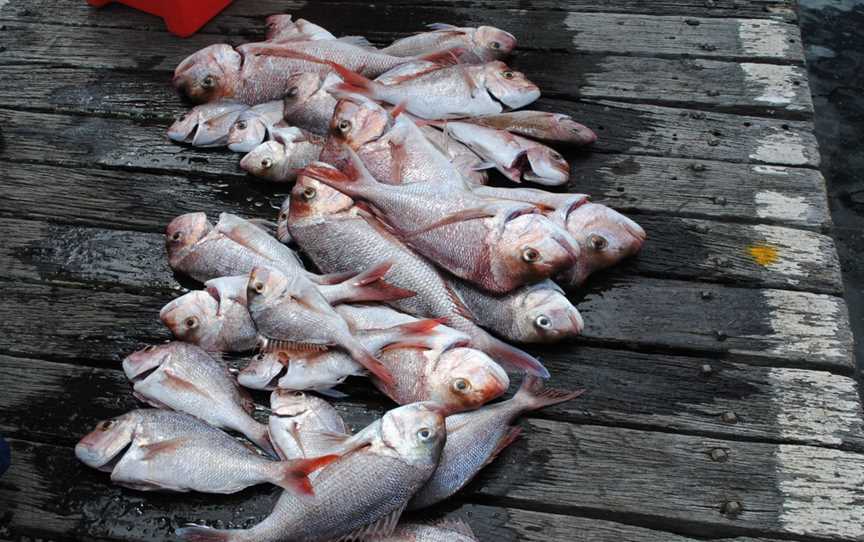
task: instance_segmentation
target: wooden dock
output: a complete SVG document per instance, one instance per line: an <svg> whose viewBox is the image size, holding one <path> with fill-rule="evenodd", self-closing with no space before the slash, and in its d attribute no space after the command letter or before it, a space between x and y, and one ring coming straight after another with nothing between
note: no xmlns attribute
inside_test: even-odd
<svg viewBox="0 0 864 542"><path fill-rule="evenodd" d="M111 486L107 476L77 463L71 446L98 421L136 407L118 361L143 343L169 337L157 318L159 308L182 289L165 261L162 230L174 215L198 210L272 218L285 192L247 178L233 153L185 148L168 142L164 130L184 107L169 86L171 69L187 54L210 43L258 40L267 14L287 11L316 22L338 34L362 34L381 44L433 22L499 26L518 35L520 48L512 63L544 89L539 108L568 113L597 131L601 139L592 150L565 152L573 167L572 189L632 215L650 234L639 258L592 279L578 303L588 325L579 343L537 350L553 374L555 387L587 387L584 397L527 418L525 435L453 501L429 513L467 518L483 541L690 542L704 539L834 541L864 540L864 432L848 320L812 120L813 112L793 0L487 0L311 1L239 0L195 37L183 41L166 33L160 20L117 6L92 11L84 1L0 0L0 430L14 448L12 469L0 480L0 540L167 540L177 526L192 521L224 526L249 526L268 514L277 491L263 486L232 496L144 494ZM361 382L351 400L338 405L356 428L388 406Z"/></svg>

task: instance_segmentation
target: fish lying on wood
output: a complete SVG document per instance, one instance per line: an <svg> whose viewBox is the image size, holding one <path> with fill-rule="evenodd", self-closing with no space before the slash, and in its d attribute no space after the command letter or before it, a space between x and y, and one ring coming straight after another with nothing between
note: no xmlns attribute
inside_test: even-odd
<svg viewBox="0 0 864 542"><path fill-rule="evenodd" d="M267 29L265 39L269 41L312 40L330 40L337 39L334 35L322 27L303 19L293 20L291 14L278 14L269 16L266 20L266 27Z"/></svg>
<svg viewBox="0 0 864 542"><path fill-rule="evenodd" d="M499 130L504 130L533 139L556 143L562 143L576 145L587 145L597 141L597 134L587 127L574 121L569 115L537 111L522 110L492 115L481 116L463 119L464 121Z"/></svg>
<svg viewBox="0 0 864 542"><path fill-rule="evenodd" d="M184 342L171 342L165 344L148 346L126 357L123 362L123 368L127 377L132 383L135 396L140 400L158 408L166 408L192 415L218 428L233 430L241 433L267 452L273 452L266 426L255 421L250 414L255 408L251 398L241 393L234 379L224 366L199 347Z"/></svg>
<svg viewBox="0 0 864 542"><path fill-rule="evenodd" d="M230 151L237 152L248 152L269 138L269 134L274 131L274 127L283 119L283 101L268 102L254 106L242 112L231 126L226 143Z"/></svg>
<svg viewBox="0 0 864 542"><path fill-rule="evenodd" d="M510 400L487 406L479 410L450 416L446 418L447 441L435 472L427 483L414 497L409 505L410 509L424 508L435 504L453 495L463 487L484 467L490 463L508 446L517 439L522 429L511 425L521 414L570 400L580 395L583 391L567 392L544 388L541 380L531 376L526 376L518 392Z"/></svg>
<svg viewBox="0 0 864 542"><path fill-rule="evenodd" d="M270 437L280 457L284 459L297 459L312 458L327 454L327 449L332 445L326 435L333 434L348 434L348 428L340 415L330 403L316 396L299 391L277 389L270 396L271 413L268 423ZM309 476L314 479L315 472Z"/></svg>
<svg viewBox="0 0 864 542"><path fill-rule="evenodd" d="M249 109L249 105L227 101L203 104L195 107L175 121L168 130L168 137L173 141L202 147L215 146L223 146L227 144L230 130L236 119Z"/></svg>
<svg viewBox="0 0 864 542"><path fill-rule="evenodd" d="M343 81L336 73L321 75L316 73L302 72L289 77L286 84L286 90L283 101L283 119L289 124L313 134L324 136L328 134L330 122L338 99L328 92Z"/></svg>
<svg viewBox="0 0 864 542"><path fill-rule="evenodd" d="M579 257L579 249L565 230L537 212L537 208L529 204L510 205L515 202L493 201L476 196L471 190L453 190L451 186L428 182L405 185L388 185L376 181L351 149L346 147L346 173L317 164L306 168L305 175L329 185L351 197L356 197L367 201L403 242L451 273L491 292L505 293L523 285L548 278L575 265Z"/></svg>
<svg viewBox="0 0 864 542"><path fill-rule="evenodd" d="M431 31L418 33L395 41L390 45L380 50L385 53L397 56L416 56L456 48L464 48L467 52L460 57L461 62L486 62L506 58L516 48L517 40L512 34L492 26L468 27L457 27L452 25L440 23L435 23L428 25Z"/></svg>
<svg viewBox="0 0 864 542"><path fill-rule="evenodd" d="M417 403L392 410L359 433L360 437L348 443L354 451L347 453L321 470L314 479L315 496L301 499L284 492L270 516L256 526L246 530L219 530L198 526L189 526L176 530L181 539L196 542L278 542L322 542L334 540L362 540L392 534L407 503L418 489L424 485L436 467L446 437L443 414L435 403Z"/></svg>
<svg viewBox="0 0 864 542"><path fill-rule="evenodd" d="M489 166L486 162L465 145L451 137L443 131L429 126L420 126L421 130L428 140L440 151L445 154L451 162L461 173L466 180L475 185L485 185L488 181L488 176L484 170Z"/></svg>
<svg viewBox="0 0 864 542"><path fill-rule="evenodd" d="M286 138L286 133L282 132L280 140L273 140L262 143L257 146L241 159L240 166L243 170L257 177L274 182L293 182L296 178L297 172L319 158L325 141L317 137L302 132L298 129L291 129Z"/></svg>
<svg viewBox="0 0 864 542"><path fill-rule="evenodd" d="M165 490L182 492L195 491L209 493L235 493L253 485L271 483L286 488L285 494L311 494L313 490L307 476L338 458L334 454L310 460L274 461L264 457L231 436L187 414L157 409L139 409L110 420L100 422L93 431L82 438L75 448L76 457L90 467L111 472L111 480L116 484L139 490Z"/></svg>
<svg viewBox="0 0 864 542"><path fill-rule="evenodd" d="M502 364L544 376L549 374L535 358L497 339L478 326L472 315L436 268L428 261L411 250L373 218L358 211L352 199L338 191L305 175L301 175L290 197L290 210L280 214L279 231L290 231L298 243L320 270L337 273L358 266L375 265L385 261L393 263L385 277L389 284L416 292L415 296L388 303L398 310L420 318L443 318L446 325L469 335L472 346L487 353Z"/></svg>
<svg viewBox="0 0 864 542"><path fill-rule="evenodd" d="M470 526L461 520L444 520L429 524L411 522L402 524L389 536L380 538L370 539L370 542L479 542Z"/></svg>

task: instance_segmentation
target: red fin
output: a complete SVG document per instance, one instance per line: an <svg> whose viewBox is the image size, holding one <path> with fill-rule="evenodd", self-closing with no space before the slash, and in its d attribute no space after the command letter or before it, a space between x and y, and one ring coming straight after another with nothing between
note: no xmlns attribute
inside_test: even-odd
<svg viewBox="0 0 864 542"><path fill-rule="evenodd" d="M347 272L343 273L334 273L322 275L317 275L313 277L314 281L318 284L325 285L331 285L340 283L350 279L356 275L355 273L351 272Z"/></svg>
<svg viewBox="0 0 864 542"><path fill-rule="evenodd" d="M396 326L403 334L425 334L444 324L444 319L425 319Z"/></svg>
<svg viewBox="0 0 864 542"><path fill-rule="evenodd" d="M393 386L395 381L392 375L385 365L371 354L357 342L357 345L344 345L353 359L359 363L379 380L388 386Z"/></svg>
<svg viewBox="0 0 864 542"><path fill-rule="evenodd" d="M368 79L362 75L334 62L327 62L337 73L343 80L344 84L355 89L359 89L359 94L365 94L370 92L373 88L374 82ZM341 85L337 85L336 89L341 90Z"/></svg>
<svg viewBox="0 0 864 542"><path fill-rule="evenodd" d="M358 286L362 286L367 285L383 278L392 267L393 263L392 261L385 261L375 266L356 276L353 283Z"/></svg>
<svg viewBox="0 0 864 542"><path fill-rule="evenodd" d="M391 118L395 119L405 111L407 106L407 102L401 102L394 107L390 112Z"/></svg>
<svg viewBox="0 0 864 542"><path fill-rule="evenodd" d="M509 430L501 439L494 450L487 459L483 466L487 466L497 458L500 453L518 439L522 432L522 427L517 426L509 429Z"/></svg>
<svg viewBox="0 0 864 542"><path fill-rule="evenodd" d="M252 54L256 56L273 56L285 58L291 58L324 65L330 65L330 62L308 54L294 50L288 47L272 43L271 44L245 45L243 47L244 52Z"/></svg>
<svg viewBox="0 0 864 542"><path fill-rule="evenodd" d="M497 213L488 209L481 208L475 209L467 209L453 213L423 228L409 232L405 232L401 235L412 237L444 226L460 222L494 217Z"/></svg>
<svg viewBox="0 0 864 542"><path fill-rule="evenodd" d="M476 323L476 318L471 311L465 304L457 292L449 283L445 282L444 285L450 300L455 307L457 314Z"/></svg>
<svg viewBox="0 0 864 542"><path fill-rule="evenodd" d="M166 386L174 389L180 391L197 393L205 397L212 398L210 394L205 390L190 382L182 378L175 375L169 371L165 370L162 373Z"/></svg>
<svg viewBox="0 0 864 542"><path fill-rule="evenodd" d="M390 181L394 184L402 184L403 172L408 158L406 149L404 145L390 140L388 143L391 153Z"/></svg>
<svg viewBox="0 0 864 542"><path fill-rule="evenodd" d="M462 47L455 47L442 51L436 52L418 57L417 60L423 60L443 65L454 65L460 63L460 57L468 51Z"/></svg>
<svg viewBox="0 0 864 542"><path fill-rule="evenodd" d="M354 277L352 283L355 287L349 300L354 302L375 301L392 301L412 297L416 295L414 291L397 287L385 281L384 277L392 266L392 261L386 261L373 267L361 274Z"/></svg>
<svg viewBox="0 0 864 542"><path fill-rule="evenodd" d="M552 388L544 388L543 380L535 376L530 375L526 375L519 389L512 400L520 402L526 410L535 410L568 401L577 397L583 394L585 390L565 391Z"/></svg>
<svg viewBox="0 0 864 542"><path fill-rule="evenodd" d="M489 334L490 333L484 331L479 334L472 334L472 341L474 346L478 349L484 352L498 362L511 368L524 371L537 377L546 378L550 377L548 370L543 366L541 362L529 354L502 341Z"/></svg>
<svg viewBox="0 0 864 542"><path fill-rule="evenodd" d="M304 495L313 495L314 493L312 485L307 476L338 459L341 456L333 454L311 459L283 462L284 470L282 477L277 482L277 484L287 490Z"/></svg>
<svg viewBox="0 0 864 542"><path fill-rule="evenodd" d="M172 453L187 442L188 442L188 438L177 438L149 444L141 445L140 448L145 451L145 453L141 460L147 461L152 460L160 454L168 453Z"/></svg>

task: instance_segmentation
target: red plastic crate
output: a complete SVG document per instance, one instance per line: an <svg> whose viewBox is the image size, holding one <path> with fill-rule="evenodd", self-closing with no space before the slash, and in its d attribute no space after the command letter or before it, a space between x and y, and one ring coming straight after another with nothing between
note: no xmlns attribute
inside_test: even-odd
<svg viewBox="0 0 864 542"><path fill-rule="evenodd" d="M164 20L169 31L181 37L186 37L192 35L217 14L233 1L231 0L87 0L91 6L100 7L112 2L117 2L160 17Z"/></svg>

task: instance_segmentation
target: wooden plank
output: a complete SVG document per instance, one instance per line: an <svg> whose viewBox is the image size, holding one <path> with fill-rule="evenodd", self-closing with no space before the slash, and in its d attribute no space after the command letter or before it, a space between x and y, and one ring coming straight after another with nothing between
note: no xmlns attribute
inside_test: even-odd
<svg viewBox="0 0 864 542"><path fill-rule="evenodd" d="M809 444L864 452L864 427L855 379L824 372L796 369L752 367L718 360L573 346L568 352L540 352L553 377L552 385L562 389L587 389L583 399L547 409L538 414L544 418L596 425L606 425L734 439L766 441L788 444ZM71 446L97 422L137 407L124 374L119 369L102 369L0 355L0 374L8 383L0 400L0 430L6 437ZM371 408L387 408L391 403L373 390L367 381L353 379L342 388L351 398L335 403L346 414L356 407L359 400ZM267 394L255 394L258 402L267 403ZM67 405L76 405L74 412Z"/></svg>
<svg viewBox="0 0 864 542"><path fill-rule="evenodd" d="M610 274L590 282L578 306L587 321L582 340L586 342L651 349L662 348L713 355L777 366L805 367L845 372L852 370L852 339L846 307L842 299L826 295L770 289L761 290ZM0 352L23 356L47 356L51 359L115 360L144 341L160 340L169 336L158 320L158 310L172 298L167 292L155 291L150 295L102 291L35 284L6 283L0 313Z"/></svg>
<svg viewBox="0 0 864 542"><path fill-rule="evenodd" d="M573 55L554 53L527 53L519 56L515 66L529 74L548 97L609 99L761 115L806 118L812 114L812 102L804 68L796 66L726 62L694 59L677 60L595 55L580 56L578 62L573 62ZM25 103L28 109L170 119L181 108L175 93L167 82L169 76L163 71L123 71L37 65L0 65L0 106L15 108Z"/></svg>
<svg viewBox="0 0 864 542"><path fill-rule="evenodd" d="M830 237L812 232L774 226L727 224L713 221L646 216L638 217L651 240L637 258L628 261L619 269L619 273L702 281L731 282L735 284L837 294L842 293L842 283L837 253ZM142 288L180 288L166 264L163 231L170 217L154 226L152 233L121 231L53 224L24 220L0 218L0 235L8 240L0 250L10 263L0 272L2 277L58 282L114 284ZM274 212L264 218L275 219ZM55 214L54 221L63 219Z"/></svg>
<svg viewBox="0 0 864 542"><path fill-rule="evenodd" d="M320 5L315 9L299 9L291 13L320 23L338 35L361 34L378 44L387 44L397 37L421 30L425 24L445 21L466 26L491 25L505 28L518 36L520 49L577 53L603 53L639 56L679 58L712 58L747 62L804 63L799 26L775 20L711 18L680 16L565 12L518 9L467 9L454 13L452 9L431 9L427 7L404 7L379 11L356 5L344 11L347 16L335 18L331 6ZM135 29L29 23L14 19L6 23L2 44L9 48L0 55L0 62L31 62L99 68L123 67L173 69L177 62L193 51L219 40L240 41L237 31L244 33L244 41L261 39L264 29L261 19L247 19L242 27L232 29L234 36L199 34L185 40L155 40L156 32ZM133 54L120 56L110 54L114 49L103 45L121 43ZM406 26L405 21L415 21L415 27Z"/></svg>
<svg viewBox="0 0 864 542"><path fill-rule="evenodd" d="M758 536L792 536L849 541L864 536L864 512L855 503L861 499L864 455L818 447L740 442L603 427L579 426L553 421L532 419L524 422L525 436L509 448L468 487L462 496L473 502L504 498L510 506L526 502L547 512L604 514L608 518L636 518L641 524L662 522L669 529L686 535L716 537L750 534ZM16 463L0 487L0 500L11 512L11 528L27 529L41 509L45 524L87 536L109 536L128 539L136 529L153 528L152 516L164 517L158 537L187 521L202 521L222 526L250 526L267 511L273 490L259 487L234 496L162 495L158 499L108 486L107 476L78 464L67 449L12 440ZM741 513L729 513L731 501L741 505ZM30 490L24 499L17 493L25 487ZM824 514L831 514L831 521L824 521Z"/></svg>

